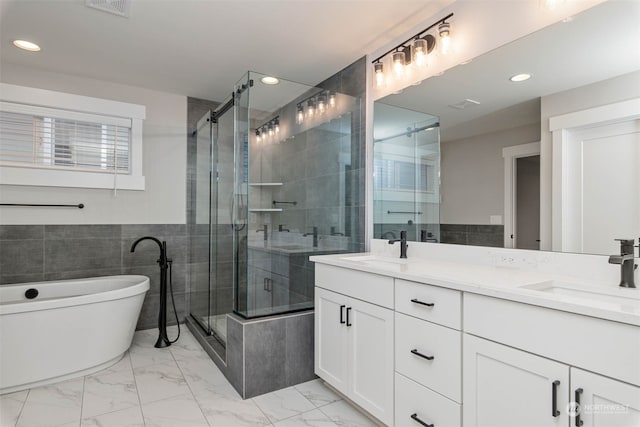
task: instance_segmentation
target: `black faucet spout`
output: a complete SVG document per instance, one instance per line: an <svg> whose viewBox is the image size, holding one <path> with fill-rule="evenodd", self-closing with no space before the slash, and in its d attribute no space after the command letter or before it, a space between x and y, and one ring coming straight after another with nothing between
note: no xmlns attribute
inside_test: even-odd
<svg viewBox="0 0 640 427"><path fill-rule="evenodd" d="M408 247L407 243L406 230L402 230L400 233L400 239L392 239L388 241L389 244L393 244L397 242L400 242L400 258L402 259L406 259L407 257L407 247Z"/></svg>
<svg viewBox="0 0 640 427"><path fill-rule="evenodd" d="M621 243L621 251L620 255L614 255L610 256L608 262L611 264L617 264L621 266L621 278L619 286L626 288L636 288L635 279L635 271L638 266L635 262L635 258L634 240L630 239L615 239Z"/></svg>
<svg viewBox="0 0 640 427"><path fill-rule="evenodd" d="M313 236L313 247L316 248L318 247L318 227L316 226L313 227L313 232L311 233L304 233L303 236L305 237L311 235Z"/></svg>

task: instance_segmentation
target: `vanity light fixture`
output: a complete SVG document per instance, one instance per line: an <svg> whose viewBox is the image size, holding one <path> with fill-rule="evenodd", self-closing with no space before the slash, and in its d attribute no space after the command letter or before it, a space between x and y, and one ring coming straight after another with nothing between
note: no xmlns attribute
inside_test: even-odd
<svg viewBox="0 0 640 427"><path fill-rule="evenodd" d="M256 141L258 142L265 141L269 138L273 137L275 135L279 134L280 130L279 120L279 116L276 116L268 121L261 125L256 128Z"/></svg>
<svg viewBox="0 0 640 427"><path fill-rule="evenodd" d="M437 26L437 31L440 38L440 50L443 55L449 51L451 42L451 24L446 21L455 15L451 13L423 30L373 60L375 83L376 87L383 87L385 83L384 64L386 59L390 54L391 58L390 62L393 70L393 74L399 79L405 77L407 67L413 63L418 67L427 65L427 57L436 48L436 38L428 32Z"/></svg>
<svg viewBox="0 0 640 427"><path fill-rule="evenodd" d="M32 52L37 52L41 50L40 46L32 42L24 40L14 40L13 43L15 46L21 49Z"/></svg>
<svg viewBox="0 0 640 427"><path fill-rule="evenodd" d="M315 102L313 99L309 99L307 103L307 115L311 117L314 116L316 105L315 107Z"/></svg>
<svg viewBox="0 0 640 427"><path fill-rule="evenodd" d="M440 36L441 44L441 52L444 56L449 52L451 40L450 33L450 24L446 22L442 22L438 27L438 31Z"/></svg>
<svg viewBox="0 0 640 427"><path fill-rule="evenodd" d="M532 76L531 74L525 73L520 73L522 74L517 74L511 77L510 78L509 80L513 82L520 82L525 81L531 78Z"/></svg>
<svg viewBox="0 0 640 427"><path fill-rule="evenodd" d="M383 87L385 82L384 67L382 62L379 61L374 63L374 71L375 77L376 87Z"/></svg>
<svg viewBox="0 0 640 427"><path fill-rule="evenodd" d="M327 99L326 94L322 93L318 96L317 105L317 109L320 114L324 113L327 107Z"/></svg>
<svg viewBox="0 0 640 427"><path fill-rule="evenodd" d="M274 77L268 76L266 76L261 78L261 82L264 84L269 85L276 85L280 83L280 80Z"/></svg>
<svg viewBox="0 0 640 427"><path fill-rule="evenodd" d="M329 107L333 108L336 104L336 96L335 92L330 91L328 97Z"/></svg>
<svg viewBox="0 0 640 427"><path fill-rule="evenodd" d="M296 118L296 122L299 124L303 123L304 119L304 106L303 108L302 104L298 104L297 109Z"/></svg>

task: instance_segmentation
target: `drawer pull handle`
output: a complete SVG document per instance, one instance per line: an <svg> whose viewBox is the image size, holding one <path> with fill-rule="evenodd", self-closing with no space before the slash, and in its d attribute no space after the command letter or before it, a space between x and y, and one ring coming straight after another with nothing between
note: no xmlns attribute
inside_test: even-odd
<svg viewBox="0 0 640 427"><path fill-rule="evenodd" d="M346 326L349 327L353 325L350 322L350 315L349 317L352 308L351 307L347 307L346 310Z"/></svg>
<svg viewBox="0 0 640 427"><path fill-rule="evenodd" d="M420 419L417 414L418 413L415 413L410 416L412 420L413 420L421 425L425 427L434 427L434 424L428 424Z"/></svg>
<svg viewBox="0 0 640 427"><path fill-rule="evenodd" d="M560 415L560 411L557 408L557 391L559 384L560 386L560 382L559 380L555 380L552 384L552 417L556 418Z"/></svg>
<svg viewBox="0 0 640 427"><path fill-rule="evenodd" d="M428 356L421 353L416 349L412 349L414 350L411 350L411 353L418 356L428 360L433 360L434 358L434 356Z"/></svg>
<svg viewBox="0 0 640 427"><path fill-rule="evenodd" d="M582 426L585 423L581 420L580 415L580 404L581 396L583 392L583 388L580 388L576 389L574 394L575 410L576 415L575 416L575 426L578 427Z"/></svg>
<svg viewBox="0 0 640 427"><path fill-rule="evenodd" d="M344 308L346 307L345 305L341 305L340 308L340 324L345 324L344 315Z"/></svg>
<svg viewBox="0 0 640 427"><path fill-rule="evenodd" d="M422 305L430 307L432 307L436 304L432 303L428 303L420 301L419 300L414 298L415 299L411 299L411 302Z"/></svg>

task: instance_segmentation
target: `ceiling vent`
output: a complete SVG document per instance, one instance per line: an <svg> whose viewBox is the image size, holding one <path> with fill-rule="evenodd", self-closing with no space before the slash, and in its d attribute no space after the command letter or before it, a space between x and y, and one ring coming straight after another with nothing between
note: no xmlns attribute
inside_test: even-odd
<svg viewBox="0 0 640 427"><path fill-rule="evenodd" d="M130 0L86 0L86 6L100 10L106 12L120 16L129 18Z"/></svg>
<svg viewBox="0 0 640 427"><path fill-rule="evenodd" d="M480 102L472 99L466 99L462 101L455 104L452 104L448 106L451 108L461 110L480 105Z"/></svg>

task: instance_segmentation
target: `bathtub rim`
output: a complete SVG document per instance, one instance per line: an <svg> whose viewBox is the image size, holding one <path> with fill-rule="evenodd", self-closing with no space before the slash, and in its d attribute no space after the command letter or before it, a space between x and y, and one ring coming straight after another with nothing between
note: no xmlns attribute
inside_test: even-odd
<svg viewBox="0 0 640 427"><path fill-rule="evenodd" d="M41 286L55 286L56 282L60 284L65 283L87 281L104 281L116 279L127 279L127 285L120 288L106 291L90 293L74 296L63 296L55 299L22 301L14 303L0 304L0 316L44 310L54 309L121 299L135 296L147 292L150 288L150 281L149 277L142 275L113 275L111 276L101 276L73 279L67 279L51 281L29 282L4 285L0 286L0 291L12 287L23 287L26 289Z"/></svg>

